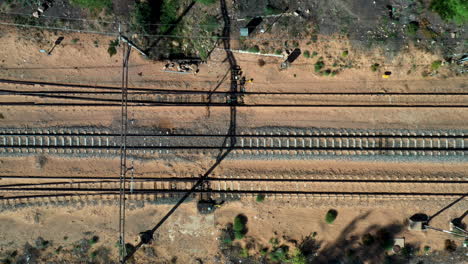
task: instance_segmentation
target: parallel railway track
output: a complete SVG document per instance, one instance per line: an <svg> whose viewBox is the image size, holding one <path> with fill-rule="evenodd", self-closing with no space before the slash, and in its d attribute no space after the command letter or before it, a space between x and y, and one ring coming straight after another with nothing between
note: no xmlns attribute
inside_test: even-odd
<svg viewBox="0 0 468 264"><path fill-rule="evenodd" d="M230 149L236 151L253 151L265 153L269 151L299 151L310 152L315 151L320 153L339 152L344 155L362 154L367 155L405 155L411 151L417 154L440 155L465 155L468 151L468 137L463 133L450 134L432 133L417 134L389 133L385 134L367 133L351 133L331 132L324 134L305 133L301 132L293 133L257 132L248 134L228 135L175 133L165 132L156 133L128 133L127 148L131 154L143 154L166 153L170 151L192 151L196 150L217 151L224 149ZM37 131L0 130L0 154L40 152L59 153L106 153L115 154L119 149L120 135L107 131L74 132L60 130L35 132ZM237 143L230 147L225 139L235 137Z"/></svg>
<svg viewBox="0 0 468 264"><path fill-rule="evenodd" d="M457 92L345 92L253 92L249 91L232 93L227 91L188 90L166 89L133 88L129 89L128 100L130 106L157 106L226 107L234 104L229 98L234 95L240 100L234 103L240 107L426 107L463 108L468 107L468 92ZM20 87L0 89L0 105L9 106L101 106L119 106L120 102L118 87L47 83L43 82L28 82L8 80L0 80L1 83L20 85ZM56 90L57 86L62 90ZM47 86L47 88L37 86Z"/></svg>
<svg viewBox="0 0 468 264"><path fill-rule="evenodd" d="M356 181L292 179L243 179L208 178L209 188L198 189L195 193L210 193L217 197L264 195L283 198L302 197L318 198L381 199L452 199L465 195L468 184L467 179L456 181L390 181ZM96 181L98 182L51 183L31 184L12 186L0 186L1 195L0 199L4 204L29 203L38 199L51 199L66 200L72 197L89 197L93 198L112 197L116 196L119 190L117 181ZM181 178L177 179L154 179L141 181L140 179L128 183L128 199L137 199L150 200L165 197L176 197L188 191L193 185L197 178Z"/></svg>

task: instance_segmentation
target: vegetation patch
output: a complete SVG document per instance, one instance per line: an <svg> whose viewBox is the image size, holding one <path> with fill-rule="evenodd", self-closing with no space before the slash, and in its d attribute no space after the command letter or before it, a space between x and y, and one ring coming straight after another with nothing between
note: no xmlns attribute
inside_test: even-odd
<svg viewBox="0 0 468 264"><path fill-rule="evenodd" d="M211 5L217 2L217 0L196 0L196 2L206 5Z"/></svg>
<svg viewBox="0 0 468 264"><path fill-rule="evenodd" d="M373 72L377 72L379 70L380 66L380 64L376 63L372 65L370 66L372 67L370 67Z"/></svg>
<svg viewBox="0 0 468 264"><path fill-rule="evenodd" d="M260 49L258 45L256 45L246 50L249 52L256 53L258 53L260 52Z"/></svg>
<svg viewBox="0 0 468 264"><path fill-rule="evenodd" d="M241 215L236 216L234 220L233 227L234 235L235 239L240 239L244 238L244 237L247 232L246 224L247 222L247 218L245 215L239 214Z"/></svg>
<svg viewBox="0 0 468 264"><path fill-rule="evenodd" d="M107 51L110 56L111 57L116 54L117 54L117 50L116 48L119 44L119 40L117 39L110 41L109 46Z"/></svg>
<svg viewBox="0 0 468 264"><path fill-rule="evenodd" d="M326 213L325 220L328 224L332 224L335 221L338 214L337 210L331 209Z"/></svg>
<svg viewBox="0 0 468 264"><path fill-rule="evenodd" d="M431 68L431 69L435 71L439 69L441 67L442 63L442 61L441 60L437 60L433 62L432 61Z"/></svg>
<svg viewBox="0 0 468 264"><path fill-rule="evenodd" d="M468 22L468 1L464 0L432 0L430 6L431 9L440 15L441 18L447 21L453 21L458 24L462 24Z"/></svg>
<svg viewBox="0 0 468 264"><path fill-rule="evenodd" d="M263 194L258 194L256 197L256 202L263 202L265 199L265 195Z"/></svg>
<svg viewBox="0 0 468 264"><path fill-rule="evenodd" d="M319 72L324 68L325 64L323 60L321 59L319 59L315 64L314 66L315 72Z"/></svg>
<svg viewBox="0 0 468 264"><path fill-rule="evenodd" d="M99 11L105 8L112 10L113 7L112 0L71 0L71 3L82 8L87 9L94 11Z"/></svg>
<svg viewBox="0 0 468 264"><path fill-rule="evenodd" d="M307 50L303 52L303 56L306 58L310 58L311 56L310 52Z"/></svg>
<svg viewBox="0 0 468 264"><path fill-rule="evenodd" d="M264 10L264 14L267 15L278 15L284 12L280 9L276 7L271 5L267 5Z"/></svg>
<svg viewBox="0 0 468 264"><path fill-rule="evenodd" d="M413 21L409 23L407 27L407 31L408 35L412 36L416 36L417 32L418 32L419 28L420 27L418 22L417 21Z"/></svg>

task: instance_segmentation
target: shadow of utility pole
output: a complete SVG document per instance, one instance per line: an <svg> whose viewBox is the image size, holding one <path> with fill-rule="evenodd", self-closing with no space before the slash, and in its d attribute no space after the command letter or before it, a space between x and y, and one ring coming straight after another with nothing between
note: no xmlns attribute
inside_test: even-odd
<svg viewBox="0 0 468 264"><path fill-rule="evenodd" d="M140 242L135 246L130 245L126 247L128 252L124 258L123 263L130 259L142 245L150 242L156 232L189 196L201 187L208 177L230 153L236 144L236 134L237 130L236 126L237 120L237 111L236 107L238 102L237 99L238 81L239 68L235 58L230 48L231 23L225 0L220 0L221 10L224 22L223 37L223 44L228 60L231 74L230 95L230 122L228 131L214 163L199 179L188 192L185 193L179 200L166 214L151 230L148 230L140 234ZM194 1L182 16L193 6Z"/></svg>

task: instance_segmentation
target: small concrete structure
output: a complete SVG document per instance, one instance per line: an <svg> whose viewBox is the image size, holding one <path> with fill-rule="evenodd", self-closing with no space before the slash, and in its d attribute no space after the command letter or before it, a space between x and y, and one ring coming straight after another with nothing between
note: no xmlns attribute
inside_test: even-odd
<svg viewBox="0 0 468 264"><path fill-rule="evenodd" d="M243 37L248 37L249 35L249 29L245 27L244 28L240 28L240 36Z"/></svg>

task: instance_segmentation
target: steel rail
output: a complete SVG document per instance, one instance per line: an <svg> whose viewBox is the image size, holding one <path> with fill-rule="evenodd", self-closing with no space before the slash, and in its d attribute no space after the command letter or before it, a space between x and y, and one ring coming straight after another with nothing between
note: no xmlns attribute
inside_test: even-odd
<svg viewBox="0 0 468 264"><path fill-rule="evenodd" d="M198 137L206 138L204 137L221 138L229 137L248 138L355 138L359 139L368 138L376 138L380 139L391 138L391 139L398 138L407 138L411 139L426 138L440 138L444 139L453 138L468 138L468 135L462 134L451 134L440 132L433 132L435 133L430 135L424 134L402 134L398 135L394 134L389 134L374 132L368 132L368 134L363 134L364 132L329 132L329 134L291 134L287 135L283 134L253 134L249 133L237 134L210 134L192 133L182 134L174 133L170 134L156 133L127 133L128 137ZM7 133L6 130L0 129L0 136L72 136L95 137L119 137L120 133L115 133L104 131L97 131L85 133L67 132L46 133L38 132L27 132L29 131L21 132L11 131Z"/></svg>
<svg viewBox="0 0 468 264"><path fill-rule="evenodd" d="M218 177L207 177L205 181L228 181L237 182L235 181L244 182L256 181L267 182L348 182L355 183L353 182L372 183L442 183L440 184L449 183L457 183L464 184L468 183L468 180L409 180L395 179L397 180L383 179L370 180L366 179L323 179L287 178L256 178L238 177L234 178ZM64 184L87 183L105 183L119 181L118 177L87 176L44 176L0 175L0 178L11 179L30 179L53 180L61 179L66 180L99 180L101 181L79 182L59 182ZM170 182L186 181L188 182L197 181L199 178L189 177L135 177L134 181L155 182L165 181ZM56 184L54 183L44 183L47 184Z"/></svg>
<svg viewBox="0 0 468 264"><path fill-rule="evenodd" d="M220 194L224 193L233 194L312 194L335 195L389 195L406 196L410 195L425 196L456 196L465 195L467 192L447 192L449 193L442 192L438 193L432 192L375 192L371 191L367 192L340 192L318 191L293 191L271 190L216 190L196 189L193 193L207 193ZM61 192L59 191L76 193L81 192L93 192L113 194L119 194L119 188L20 188L1 188L2 191L19 192L17 191L26 192L38 192L42 191L51 192ZM190 188L185 189L135 189L130 193L130 189L127 189L127 195L146 194L173 193L186 193ZM5 198L9 197L0 197L0 200Z"/></svg>
<svg viewBox="0 0 468 264"><path fill-rule="evenodd" d="M241 108L270 107L275 108L301 107L302 108L468 108L468 103L465 105L462 104L458 105L449 105L429 104L424 104L237 104L236 107ZM232 104L224 103L206 103L202 102L192 103L170 102L155 102L151 101L145 102L133 100L129 100L129 107L165 107L169 106L188 107L232 107ZM66 107L64 106L77 107L120 107L120 103L110 103L106 104L102 103L41 103L29 101L23 102L5 102L0 102L0 106L35 106L40 107L45 106L50 107L55 106ZM101 99L96 99L92 101L97 101Z"/></svg>
<svg viewBox="0 0 468 264"><path fill-rule="evenodd" d="M165 94L224 94L251 95L468 95L468 92L276 92L272 91L260 92L252 92L248 91L244 92L217 91L197 90L162 89L134 87L133 88L129 87L128 89L131 94L134 91L146 91L150 93ZM70 84L36 81L26 81L16 80L0 79L0 83L15 84L30 85L53 86L71 88L114 90L119 91L122 87L110 86L104 86L81 84Z"/></svg>

